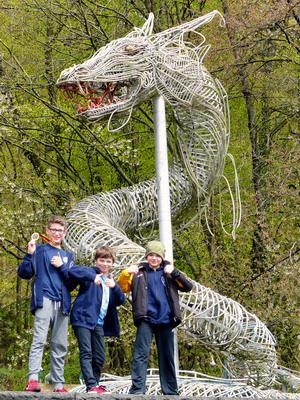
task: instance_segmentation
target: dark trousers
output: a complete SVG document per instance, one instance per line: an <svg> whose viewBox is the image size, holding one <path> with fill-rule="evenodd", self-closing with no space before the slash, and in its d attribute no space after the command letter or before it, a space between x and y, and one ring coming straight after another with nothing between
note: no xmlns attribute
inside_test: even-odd
<svg viewBox="0 0 300 400"><path fill-rule="evenodd" d="M84 378L87 391L99 384L100 376L101 372L105 359L105 355L104 332L102 326L97 325L94 330L86 329L88 328L74 326L73 328L78 342L79 349L80 365L82 374Z"/></svg>
<svg viewBox="0 0 300 400"><path fill-rule="evenodd" d="M145 321L142 321L137 328L132 367L132 385L129 392L130 394L141 393L145 394L146 390L146 380L150 348L153 336L154 334L158 353L159 371L161 387L162 389L163 395L178 395L178 391L174 359L174 328L171 324L165 325L153 325Z"/></svg>

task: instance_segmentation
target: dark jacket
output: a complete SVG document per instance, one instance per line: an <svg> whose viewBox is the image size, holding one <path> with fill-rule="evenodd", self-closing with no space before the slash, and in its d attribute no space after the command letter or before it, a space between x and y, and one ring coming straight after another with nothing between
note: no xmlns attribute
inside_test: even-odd
<svg viewBox="0 0 300 400"><path fill-rule="evenodd" d="M148 276L147 267L148 263L141 263L139 266L139 270L138 274L128 274L125 269L117 280L121 288L125 293L131 290L132 294L132 308L134 325L137 325L140 320L145 318L147 314L147 301L148 299L147 294ZM181 323L181 314L179 300L178 290L185 292L189 292L193 288L193 283L181 272L177 269L174 268L171 274L164 274L166 286L166 291L173 318L174 327ZM165 266L170 263L164 259L163 266Z"/></svg>
<svg viewBox="0 0 300 400"><path fill-rule="evenodd" d="M34 275L34 279L32 288L31 307L31 311L34 315L36 308L43 308L43 267L45 258L44 257L45 253L51 244L38 245L37 243L35 252L32 255L28 253L24 256L23 261L18 268L17 275L24 279L31 279ZM71 298L70 293L76 286L70 281L68 273L70 268L75 264L73 254L70 252L65 251L69 260L65 263L63 259L63 265L57 268L62 280L62 306L63 312L68 316L71 306Z"/></svg>
<svg viewBox="0 0 300 400"><path fill-rule="evenodd" d="M72 308L70 319L72 326L79 326L91 329L95 329L101 309L103 289L102 285L96 285L94 282L96 274L101 274L101 271L96 267L80 267L76 266L70 270L70 275L76 284L80 284L79 291ZM103 327L105 336L120 337L120 328L117 310L116 307L124 303L125 301L125 296L117 283L114 288L110 288L109 303L107 313L104 319L104 323Z"/></svg>

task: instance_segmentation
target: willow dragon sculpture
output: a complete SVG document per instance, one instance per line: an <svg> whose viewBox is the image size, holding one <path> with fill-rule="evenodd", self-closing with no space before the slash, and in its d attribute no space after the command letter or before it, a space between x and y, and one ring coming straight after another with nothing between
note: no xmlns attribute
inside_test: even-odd
<svg viewBox="0 0 300 400"><path fill-rule="evenodd" d="M182 216L192 205L196 196L204 211L216 186L222 177L229 140L229 118L227 96L220 83L211 76L202 63L209 48L203 35L196 32L200 26L209 22L217 15L224 24L222 16L217 10L192 21L156 34L152 34L154 15L150 15L142 28L136 28L125 37L115 40L100 49L88 60L63 71L56 83L65 99L72 99L77 105L77 117L92 122L108 120L108 130L123 118L117 129L121 129L129 120L134 109L147 100L161 94L172 109L176 123L176 145L178 152L174 157L170 174L171 212L174 219ZM195 281L192 293L183 293L180 298L183 318L180 328L213 349L218 349L227 361L227 370L231 377L254 386L245 388L231 382L232 390L222 390L213 383L204 385L184 377L181 394L210 396L217 393L222 396L257 397L258 392L252 387L270 388L274 382L277 372L277 362L274 339L270 331L255 315L248 312L239 303L220 295ZM127 235L149 228L158 219L156 182L155 178L133 186L91 196L74 205L67 215L68 231L64 245L79 258L91 259L96 247L105 243L115 248L118 255L115 273L134 262L138 263L144 258L145 248L131 240ZM109 387L114 392L126 392L130 385L123 382L117 384L115 377ZM196 46L184 39L189 32L197 33L202 42ZM239 223L239 201L233 205L234 217L232 236ZM159 393L158 377L149 381L148 393ZM265 397L272 397L269 390ZM258 397L264 397L261 391Z"/></svg>

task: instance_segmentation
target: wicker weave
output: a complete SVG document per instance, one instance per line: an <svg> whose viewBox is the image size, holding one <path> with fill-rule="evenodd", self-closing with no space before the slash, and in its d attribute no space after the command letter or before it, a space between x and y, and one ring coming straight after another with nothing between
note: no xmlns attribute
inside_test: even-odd
<svg viewBox="0 0 300 400"><path fill-rule="evenodd" d="M229 143L229 113L226 93L218 81L214 80L203 65L203 59L210 46L204 45L205 39L200 33L201 43L196 47L184 39L187 33L194 32L202 25L211 21L217 15L223 24L223 17L215 11L195 20L157 34L152 34L153 18L152 13L141 29L137 28L127 36L111 42L99 50L88 60L63 71L57 84L65 98L71 98L80 105L76 116L94 122L106 118L110 130L113 122L123 118L118 130L128 121L134 108L156 95L162 95L172 107L177 125L176 138L177 153L174 157L170 171L171 210L173 219L181 218L192 203L197 192L200 211L204 211L217 185L223 176L223 171ZM220 352L227 361L227 371L230 376L260 387L270 387L274 382L277 371L277 363L274 338L265 325L254 315L248 312L238 303L194 282L193 292L179 295L183 320L180 327L197 340ZM65 239L65 246L74 253L77 259L92 260L95 249L104 243L116 249L115 277L125 267L143 260L145 251L143 245L132 241L128 236L152 228L158 219L156 181L155 177L148 181L132 186L88 197L76 204L67 215L68 233ZM196 380L184 383L183 395L212 396L226 392L233 396L243 396L252 390L238 386L238 388L200 383ZM240 203L237 184L236 194L233 198L233 237L240 221ZM157 379L149 390L153 394L159 393L160 387ZM81 95L83 100L77 101L77 95ZM89 93L93 93L91 101ZM124 387L126 392L127 382Z"/></svg>

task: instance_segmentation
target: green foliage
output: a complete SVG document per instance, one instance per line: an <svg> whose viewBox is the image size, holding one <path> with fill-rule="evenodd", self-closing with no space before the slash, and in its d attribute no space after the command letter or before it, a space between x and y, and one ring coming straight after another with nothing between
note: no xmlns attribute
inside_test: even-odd
<svg viewBox="0 0 300 400"><path fill-rule="evenodd" d="M225 180L221 180L219 187L207 209L208 220L193 213L190 219L174 223L174 257L176 266L193 279L237 300L267 324L277 340L279 361L289 368L300 369L299 338L298 252L299 212L299 134L299 14L293 0L272 2L208 1L177 2L111 1L108 8L106 2L39 1L8 0L0 10L0 216L0 271L3 278L0 293L0 341L1 389L21 390L25 386L33 320L29 310L31 283L16 278L16 269L26 251L28 241L33 232L43 232L47 218L54 213L65 215L73 203L89 195L137 183L152 177L155 172L153 122L152 106L150 102L143 105L120 133L109 132L105 123L87 124L74 119L75 110L57 91L55 84L62 70L87 59L100 47L142 25L151 10L155 15L155 32L192 19L216 9L223 13L227 24L225 30L214 21L202 30L212 48L205 58L205 65L222 83L228 94L231 117L231 137L229 150L234 156L239 177L242 206L242 220L235 239L223 232L222 225L230 233L233 210L231 197ZM135 334L129 308L123 306L120 315L122 331L120 340L107 340L107 358L104 371L120 375L129 375ZM217 375L222 374L222 362L214 355L217 366L211 366L211 352L182 335L179 343L180 367ZM70 328L68 354L66 362L66 381L75 382L80 374L76 339ZM233 166L228 159L224 171L230 185L234 189ZM170 156L172 160L173 127L167 107ZM43 367L49 371L49 350L46 346ZM157 367L157 358L153 347L149 366ZM191 34L189 40L198 45L200 36Z"/></svg>
<svg viewBox="0 0 300 400"><path fill-rule="evenodd" d="M26 386L27 382L26 373L27 375L27 370L23 369L13 369L13 370L6 368L0 368L0 391L23 391Z"/></svg>

